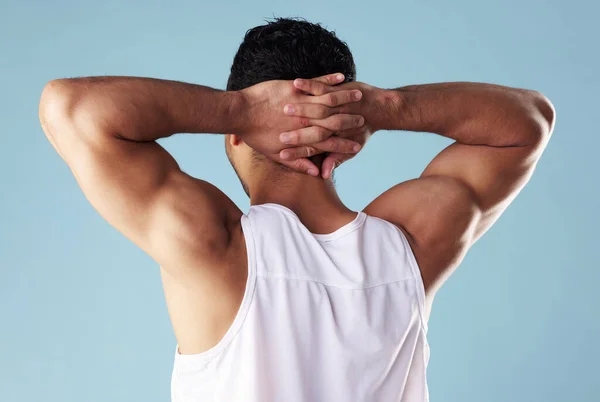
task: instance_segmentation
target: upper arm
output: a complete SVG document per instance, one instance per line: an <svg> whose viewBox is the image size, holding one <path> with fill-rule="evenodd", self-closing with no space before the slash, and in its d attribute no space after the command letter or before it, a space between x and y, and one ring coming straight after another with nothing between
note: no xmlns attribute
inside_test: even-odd
<svg viewBox="0 0 600 402"><path fill-rule="evenodd" d="M421 270L426 291L433 294L443 281L462 260L470 246L488 230L528 181L544 146L541 142L529 146L500 148L485 146L476 146L453 143L437 155L427 167L419 178L399 184L381 195L366 208L366 212L396 224L406 232Z"/></svg>
<svg viewBox="0 0 600 402"><path fill-rule="evenodd" d="M465 209L477 211L476 218L471 227L470 241L474 242L483 235L505 210L529 180L542 151L542 144L533 144L528 146L503 148L484 146L476 146L453 143L437 155L426 168L420 177L433 179L440 178L449 181L446 190L455 195L461 194L455 202L449 205L453 210L439 212L447 214L456 214ZM444 236L448 228L438 228L432 233L426 233L430 236Z"/></svg>
<svg viewBox="0 0 600 402"><path fill-rule="evenodd" d="M174 267L178 269L200 263L227 247L229 225L235 218L237 208L223 193L208 183L194 178L184 173L170 154L156 142L135 142L121 139L113 133L105 132L87 116L80 116L76 119L69 118L57 104L60 100L46 99L41 102L40 117L46 135L70 168L87 199L108 222L141 248L165 268Z"/></svg>

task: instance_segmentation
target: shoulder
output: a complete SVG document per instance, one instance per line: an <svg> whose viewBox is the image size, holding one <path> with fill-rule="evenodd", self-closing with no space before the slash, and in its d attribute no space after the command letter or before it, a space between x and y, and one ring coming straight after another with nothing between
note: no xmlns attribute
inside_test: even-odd
<svg viewBox="0 0 600 402"><path fill-rule="evenodd" d="M365 213L380 218L397 226L406 236L420 269L427 293L433 294L447 274L459 264L471 244L472 234L480 214L474 203L473 196L467 187L455 180L447 177L430 176L400 183L382 194L365 208Z"/></svg>
<svg viewBox="0 0 600 402"><path fill-rule="evenodd" d="M183 266L206 269L212 266L217 265L230 253L231 249L237 247L234 243L236 233L240 230L242 212L228 196L215 186L208 182L193 177L183 172L178 172L169 179L169 183L162 189L156 200L152 238L152 245L165 249L160 255L168 254L168 258L159 262L165 269L178 269Z"/></svg>

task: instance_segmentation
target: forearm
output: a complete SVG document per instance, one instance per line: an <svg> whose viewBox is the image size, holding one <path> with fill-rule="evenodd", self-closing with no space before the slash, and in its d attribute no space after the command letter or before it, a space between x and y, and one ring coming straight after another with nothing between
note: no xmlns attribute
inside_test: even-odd
<svg viewBox="0 0 600 402"><path fill-rule="evenodd" d="M52 107L60 109L62 115L77 124L92 125L101 130L96 130L134 141L151 141L178 133L232 133L239 129L240 114L239 99L234 92L226 92L203 86L174 81L137 77L118 77L92 77L54 80L49 83L43 92L55 102Z"/></svg>
<svg viewBox="0 0 600 402"><path fill-rule="evenodd" d="M461 82L409 86L384 91L381 110L384 117L380 121L378 129L432 132L451 138L463 144L501 147L522 146L539 143L552 130L553 110L551 103L542 95L536 92L490 84Z"/></svg>

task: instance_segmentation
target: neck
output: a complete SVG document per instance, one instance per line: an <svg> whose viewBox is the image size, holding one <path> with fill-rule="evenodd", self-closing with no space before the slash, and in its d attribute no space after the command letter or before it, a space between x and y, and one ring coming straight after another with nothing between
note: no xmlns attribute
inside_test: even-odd
<svg viewBox="0 0 600 402"><path fill-rule="evenodd" d="M313 233L323 234L332 232L356 218L356 213L347 208L339 198L331 179L327 180L298 173L268 171L254 176L254 185L250 189L250 205L258 205L266 203L275 203L291 209L299 218L302 223Z"/></svg>

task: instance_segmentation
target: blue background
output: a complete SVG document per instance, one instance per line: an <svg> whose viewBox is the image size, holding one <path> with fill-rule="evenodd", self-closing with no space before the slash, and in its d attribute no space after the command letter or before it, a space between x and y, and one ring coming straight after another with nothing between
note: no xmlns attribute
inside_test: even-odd
<svg viewBox="0 0 600 402"><path fill-rule="evenodd" d="M37 116L38 99L45 83L53 78L94 75L133 75L182 80L224 89L233 56L246 30L273 16L301 16L324 25L348 43L355 56L359 80L383 87L443 81L482 81L540 90L552 100L558 113L554 135L529 185L494 227L476 245L437 297L430 322L431 355L429 378L431 401L546 401L599 401L598 372L600 327L598 310L600 197L597 157L600 139L597 127L600 64L597 26L598 2L533 0L507 1L307 1L287 3L272 1L220 2L13 1L1 0L0 5L0 373L0 401L167 401L175 343L164 302L157 264L99 217L83 196L69 170L43 135ZM418 175L426 163L450 141L430 134L381 132L371 140L364 151L336 174L340 194L350 207L358 210L390 186ZM187 172L218 185L245 211L249 203L225 157L221 136L177 136L163 142Z"/></svg>

